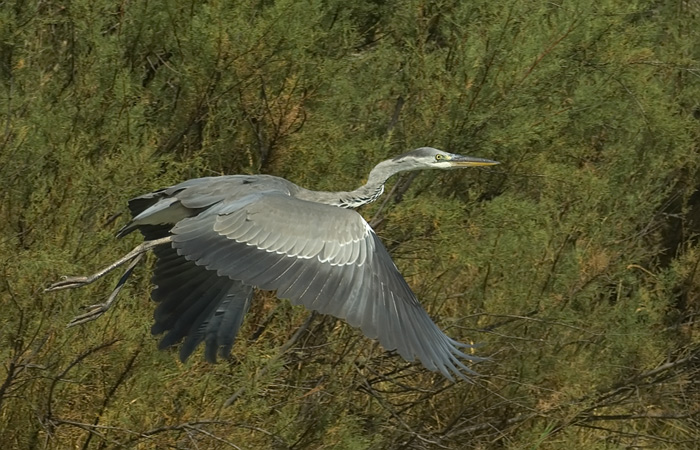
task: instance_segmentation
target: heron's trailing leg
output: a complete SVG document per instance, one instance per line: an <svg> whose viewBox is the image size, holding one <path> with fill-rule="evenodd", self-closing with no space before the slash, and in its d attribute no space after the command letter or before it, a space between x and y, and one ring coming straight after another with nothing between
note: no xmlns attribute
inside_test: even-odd
<svg viewBox="0 0 700 450"><path fill-rule="evenodd" d="M68 323L67 327L71 327L97 319L107 311L115 300L126 281L128 279L136 265L140 262L143 257L143 253L136 256L129 265L112 292L105 302L84 307L87 311L84 313L75 317Z"/></svg>
<svg viewBox="0 0 700 450"><path fill-rule="evenodd" d="M78 288L90 284L103 277L117 268L157 246L171 242L171 237L169 236L164 238L143 242L126 255L112 264L89 276L64 277L61 281L55 283L45 289L45 292L67 289Z"/></svg>
<svg viewBox="0 0 700 450"><path fill-rule="evenodd" d="M135 267L143 257L144 253L159 245L167 244L171 242L171 236L168 237L144 242L136 247L125 256L99 271L89 276L66 277L62 280L49 286L45 291L51 291L78 288L90 284L99 279L123 265L130 262L129 266L122 276L107 300L103 303L86 306L87 312L76 317L67 325L70 327L96 319L106 312L115 300L118 294Z"/></svg>

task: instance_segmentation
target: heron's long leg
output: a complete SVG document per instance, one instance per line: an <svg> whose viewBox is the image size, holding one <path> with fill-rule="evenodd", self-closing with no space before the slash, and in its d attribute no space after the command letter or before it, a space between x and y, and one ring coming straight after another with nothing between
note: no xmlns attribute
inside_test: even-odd
<svg viewBox="0 0 700 450"><path fill-rule="evenodd" d="M109 309L116 299L118 294L135 267L140 261L145 253L156 246L166 244L171 242L171 236L144 242L136 247L125 256L99 271L89 276L67 277L60 281L48 287L45 292L57 290L77 288L91 283L101 278L121 266L129 262L131 262L123 274L113 291L105 302L85 307L88 311L77 316L71 320L67 326L70 327L97 319Z"/></svg>
<svg viewBox="0 0 700 450"><path fill-rule="evenodd" d="M117 268L130 261L138 257L144 253L157 246L171 242L171 236L144 242L136 247L125 256L99 271L89 276L64 277L61 281L55 283L45 289L45 292L66 289L78 288L89 284L103 277Z"/></svg>
<svg viewBox="0 0 700 450"><path fill-rule="evenodd" d="M116 299L118 294L135 267L143 257L144 253L139 253L129 265L112 292L105 302L84 307L87 311L84 313L75 317L68 323L67 327L71 327L97 319L108 310Z"/></svg>

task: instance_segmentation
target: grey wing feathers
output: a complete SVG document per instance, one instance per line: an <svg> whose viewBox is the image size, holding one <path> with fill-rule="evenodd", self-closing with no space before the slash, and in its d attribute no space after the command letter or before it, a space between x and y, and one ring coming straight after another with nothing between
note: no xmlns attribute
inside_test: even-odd
<svg viewBox="0 0 700 450"><path fill-rule="evenodd" d="M181 220L173 229L173 247L192 264L205 267L209 273L268 290L277 290L279 296L317 311L345 319L352 325L361 328L368 337L377 339L388 350L396 349L405 359L412 361L417 358L429 369L438 370L451 380L453 372L464 379L463 372L473 373L460 359L475 361L481 359L464 353L458 349L466 346L449 338L438 328L418 302L378 238L361 216L354 211L300 200L277 192L263 193L249 195L227 204L223 203L212 206L207 213ZM205 292L212 299L221 294L213 288ZM201 305L200 317L208 317L211 312Z"/></svg>
<svg viewBox="0 0 700 450"><path fill-rule="evenodd" d="M210 177L191 179L165 189L161 189L129 200L129 206L132 216L132 220L118 232L116 236L121 237L138 228L155 225L169 225L169 228L183 218L195 216L201 213L205 214L211 206L223 203L231 208L235 208L237 204L232 192L240 191L253 193L273 187L280 192L289 192L290 182L277 177L261 175L254 176L238 175Z"/></svg>
<svg viewBox="0 0 700 450"><path fill-rule="evenodd" d="M239 329L252 300L253 288L235 280L218 276L216 272L210 271L179 255L174 248L162 246L154 249L157 259L152 281L155 286L151 294L152 299L158 303L154 314L155 322L152 328L152 334L166 333L158 347L165 348L185 339L180 349L180 360L185 361L201 342L205 342L205 359L215 363L217 353L224 358L228 357ZM142 195L129 201L129 208L134 219L117 233L122 236L138 228L148 241L168 236L174 223L186 217L198 214L203 208L224 200L224 188L209 190L207 195L201 195L201 188L211 184L210 179L193 179L169 188ZM242 182L246 177L231 177L226 184L230 187L233 182ZM198 201L190 203L191 197L197 197ZM183 197L188 204L182 206ZM220 180L213 185L223 185ZM198 191L200 195L194 195L192 191Z"/></svg>
<svg viewBox="0 0 700 450"><path fill-rule="evenodd" d="M155 322L152 328L152 334L166 333L159 345L162 350L184 339L184 343L180 348L180 359L184 362L201 342L205 342L205 359L210 362L216 362L217 349L220 357L228 357L252 298L252 287L226 277L219 277L215 271L208 270L181 256L171 247L156 247L155 251L158 258L152 281L156 286L151 295L153 300L159 303L154 314Z"/></svg>

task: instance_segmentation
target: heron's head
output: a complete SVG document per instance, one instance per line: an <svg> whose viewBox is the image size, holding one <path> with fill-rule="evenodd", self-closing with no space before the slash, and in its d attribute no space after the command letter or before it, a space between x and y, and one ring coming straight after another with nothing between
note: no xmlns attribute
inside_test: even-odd
<svg viewBox="0 0 700 450"><path fill-rule="evenodd" d="M499 162L487 159L464 156L447 152L429 147L422 147L396 157L391 160L401 171L408 170L431 169L444 169L494 165L499 164Z"/></svg>

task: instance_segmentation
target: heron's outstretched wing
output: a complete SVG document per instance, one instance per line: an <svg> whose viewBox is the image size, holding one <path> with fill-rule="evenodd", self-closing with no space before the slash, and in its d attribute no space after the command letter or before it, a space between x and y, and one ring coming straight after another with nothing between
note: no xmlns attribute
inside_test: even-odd
<svg viewBox="0 0 700 450"><path fill-rule="evenodd" d="M273 192L254 194L228 202L220 202L196 216L181 220L172 230L172 245L180 255L213 273L267 290L277 290L278 296L317 311L335 316L362 330L366 336L376 339L388 350L396 349L405 359L412 361L417 357L427 368L439 371L452 380L451 372L464 378L463 372L474 373L459 359L476 360L482 359L464 353L458 348L467 346L451 339L439 329L420 305L376 235L356 211L301 200L282 194Z"/></svg>

